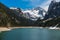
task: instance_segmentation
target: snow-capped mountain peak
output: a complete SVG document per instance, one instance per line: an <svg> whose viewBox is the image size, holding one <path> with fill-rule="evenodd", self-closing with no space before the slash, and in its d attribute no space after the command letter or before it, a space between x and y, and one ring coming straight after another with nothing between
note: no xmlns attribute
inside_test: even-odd
<svg viewBox="0 0 60 40"><path fill-rule="evenodd" d="M37 7L31 10L27 10L23 11L23 12L25 16L26 17L32 20L33 18L33 20L37 20L38 18L43 19L44 17L44 13L46 13L46 11L40 7Z"/></svg>
<svg viewBox="0 0 60 40"><path fill-rule="evenodd" d="M23 14L24 17L31 20L36 21L38 18L43 19L44 19L44 18L46 11L40 7L37 7L32 9L26 10L22 10ZM11 7L10 9L19 11L19 9L14 7Z"/></svg>

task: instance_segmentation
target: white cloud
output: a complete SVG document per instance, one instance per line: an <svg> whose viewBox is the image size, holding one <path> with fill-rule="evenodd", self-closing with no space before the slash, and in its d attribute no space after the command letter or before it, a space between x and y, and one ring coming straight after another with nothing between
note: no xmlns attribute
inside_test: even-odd
<svg viewBox="0 0 60 40"><path fill-rule="evenodd" d="M32 2L37 1L41 1L39 0L29 0Z"/></svg>
<svg viewBox="0 0 60 40"><path fill-rule="evenodd" d="M51 3L52 0L46 0L44 3L40 4L40 0L23 0L26 1L30 1L30 5L35 7L39 6L46 10L47 11L50 3ZM55 0L53 1L59 2L60 0ZM43 1L44 1L45 0L43 0Z"/></svg>
<svg viewBox="0 0 60 40"><path fill-rule="evenodd" d="M21 0L24 1L30 1L28 0Z"/></svg>
<svg viewBox="0 0 60 40"><path fill-rule="evenodd" d="M28 4L34 7L38 5L39 3L40 5L40 0L24 0L22 1L29 2L31 2Z"/></svg>
<svg viewBox="0 0 60 40"><path fill-rule="evenodd" d="M45 9L47 11L49 3L50 5L51 0L48 0L43 3L40 4L40 0L22 0L25 1L30 1L30 4L28 4L34 7L37 7L38 5Z"/></svg>
<svg viewBox="0 0 60 40"><path fill-rule="evenodd" d="M47 11L50 3L51 3L52 0L47 0L47 1L40 5L40 6L46 10ZM60 0L55 0L53 1L60 2Z"/></svg>
<svg viewBox="0 0 60 40"><path fill-rule="evenodd" d="M44 7L45 8L41 7L47 11L49 6L44 6Z"/></svg>
<svg viewBox="0 0 60 40"><path fill-rule="evenodd" d="M31 1L31 5L35 7L36 6L40 4L40 0L29 0Z"/></svg>
<svg viewBox="0 0 60 40"><path fill-rule="evenodd" d="M56 2L60 2L60 0L56 0Z"/></svg>
<svg viewBox="0 0 60 40"><path fill-rule="evenodd" d="M39 2L41 0L22 0L25 1L35 2L38 1Z"/></svg>
<svg viewBox="0 0 60 40"><path fill-rule="evenodd" d="M41 6L41 7L47 11L50 3L51 3L52 0L48 0L39 6Z"/></svg>

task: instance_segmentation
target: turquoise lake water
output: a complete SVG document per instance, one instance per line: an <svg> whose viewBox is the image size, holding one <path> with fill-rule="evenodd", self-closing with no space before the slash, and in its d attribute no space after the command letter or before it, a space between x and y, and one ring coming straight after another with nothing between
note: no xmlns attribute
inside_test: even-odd
<svg viewBox="0 0 60 40"><path fill-rule="evenodd" d="M2 40L60 40L60 30L54 30L46 29L34 28L17 28L19 29L14 29L10 31L4 33L3 36Z"/></svg>

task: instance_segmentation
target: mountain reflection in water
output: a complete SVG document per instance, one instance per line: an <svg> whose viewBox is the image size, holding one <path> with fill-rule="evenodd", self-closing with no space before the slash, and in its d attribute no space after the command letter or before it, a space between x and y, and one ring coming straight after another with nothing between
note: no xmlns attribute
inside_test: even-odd
<svg viewBox="0 0 60 40"><path fill-rule="evenodd" d="M35 28L16 28L18 29L14 29L5 33L4 32L4 36L2 40L60 40L60 30L53 30L47 29Z"/></svg>

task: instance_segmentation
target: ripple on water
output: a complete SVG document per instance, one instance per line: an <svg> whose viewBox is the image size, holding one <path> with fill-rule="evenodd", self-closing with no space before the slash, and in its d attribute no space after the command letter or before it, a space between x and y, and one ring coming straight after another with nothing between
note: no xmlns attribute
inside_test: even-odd
<svg viewBox="0 0 60 40"><path fill-rule="evenodd" d="M18 28L16 29L12 29L12 30L5 33L4 34L3 40L60 40L60 30L54 30L46 29L34 28Z"/></svg>

